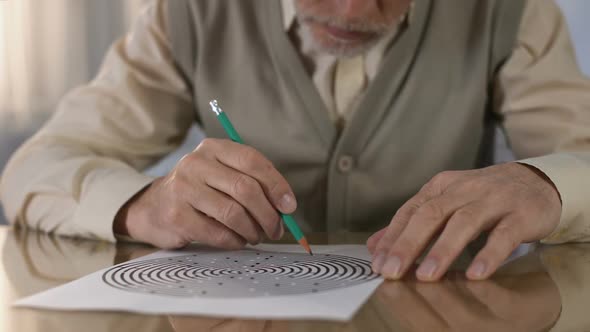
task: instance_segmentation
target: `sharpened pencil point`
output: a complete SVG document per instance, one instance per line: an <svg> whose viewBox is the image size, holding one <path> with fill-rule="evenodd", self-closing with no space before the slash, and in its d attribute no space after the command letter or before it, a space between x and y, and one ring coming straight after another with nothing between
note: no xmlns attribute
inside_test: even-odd
<svg viewBox="0 0 590 332"><path fill-rule="evenodd" d="M308 242L305 237L303 237L298 241L301 246L311 255L313 255L312 251Z"/></svg>

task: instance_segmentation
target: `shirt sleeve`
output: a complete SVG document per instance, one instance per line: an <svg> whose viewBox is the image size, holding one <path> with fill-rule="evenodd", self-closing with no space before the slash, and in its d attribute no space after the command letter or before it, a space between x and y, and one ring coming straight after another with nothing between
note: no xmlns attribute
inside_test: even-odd
<svg viewBox="0 0 590 332"><path fill-rule="evenodd" d="M111 224L119 210L132 196L154 180L140 172L180 145L194 119L190 90L174 63L166 33L165 12L165 0L150 2L138 18L127 35L112 45L96 78L90 83L73 91L64 97L52 119L32 138L17 151L6 167L0 183L0 195L9 221L56 234L115 241Z"/></svg>
<svg viewBox="0 0 590 332"><path fill-rule="evenodd" d="M497 76L497 96L499 111L505 119L504 125L512 148L518 158L526 158L518 162L533 166L546 174L556 187L562 199L562 213L559 225L543 242L552 243L579 241L590 241L590 156L590 80L582 74L576 61L575 55L565 19L554 0L529 0L524 12L515 50Z"/></svg>

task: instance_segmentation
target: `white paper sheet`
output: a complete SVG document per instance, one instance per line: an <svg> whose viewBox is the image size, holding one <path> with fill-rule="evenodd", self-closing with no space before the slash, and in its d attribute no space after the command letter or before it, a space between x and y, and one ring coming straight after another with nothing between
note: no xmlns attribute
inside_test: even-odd
<svg viewBox="0 0 590 332"><path fill-rule="evenodd" d="M380 284L383 280L370 272L369 254L365 246L355 245L325 246L313 245L314 257L304 254L299 246L289 245L259 245L242 251L231 252L200 247L194 247L179 251L162 251L100 271L56 288L19 300L15 306L61 310L90 310L123 311L153 314L192 315L235 318L349 320Z"/></svg>

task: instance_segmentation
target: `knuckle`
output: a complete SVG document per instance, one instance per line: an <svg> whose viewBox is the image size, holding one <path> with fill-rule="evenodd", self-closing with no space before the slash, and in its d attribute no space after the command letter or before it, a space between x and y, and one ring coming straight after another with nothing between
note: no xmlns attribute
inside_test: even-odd
<svg viewBox="0 0 590 332"><path fill-rule="evenodd" d="M471 229L477 226L477 221L478 213L472 208L465 207L455 211L452 217L449 221L449 223L457 228L467 227Z"/></svg>
<svg viewBox="0 0 590 332"><path fill-rule="evenodd" d="M489 189L490 185L484 178L479 177L475 177L467 180L463 183L462 184L462 189L463 189L468 193L472 193L484 190Z"/></svg>
<svg viewBox="0 0 590 332"><path fill-rule="evenodd" d="M230 232L231 231L224 230L223 231L219 231L212 234L212 244L215 246L223 248L232 247L234 246L236 242L235 235Z"/></svg>
<svg viewBox="0 0 590 332"><path fill-rule="evenodd" d="M500 248L498 249L505 249L511 252L513 250L517 248L520 243L517 236L515 231L511 227L500 225L495 228L493 232L490 240L497 244Z"/></svg>
<svg viewBox="0 0 590 332"><path fill-rule="evenodd" d="M431 181L432 184L435 185L439 186L447 182L453 174L451 171L442 171L444 172L440 172L433 177Z"/></svg>
<svg viewBox="0 0 590 332"><path fill-rule="evenodd" d="M281 182L282 181L276 180L278 181L273 182L268 189L270 194L274 195L275 194L281 194L285 191Z"/></svg>
<svg viewBox="0 0 590 332"><path fill-rule="evenodd" d="M395 243L402 233L406 224L407 223L403 222L400 223L388 226L387 230L383 235L376 244L376 246L380 249L383 247L388 247Z"/></svg>
<svg viewBox="0 0 590 332"><path fill-rule="evenodd" d="M420 205L414 202L408 202L402 206L395 214L390 223L391 224L399 223L403 220L409 219L415 212L419 209Z"/></svg>
<svg viewBox="0 0 590 332"><path fill-rule="evenodd" d="M178 162L176 169L181 173L194 168L199 167L200 164L202 159L201 155L197 153L190 153L186 155Z"/></svg>
<svg viewBox="0 0 590 332"><path fill-rule="evenodd" d="M248 197L258 190L258 185L257 181L250 177L243 174L241 174L236 177L232 189L234 194L238 197Z"/></svg>
<svg viewBox="0 0 590 332"><path fill-rule="evenodd" d="M455 212L455 215L459 218L457 219L465 220L469 220L474 218L477 216L477 212L473 209L475 208L468 207L464 207Z"/></svg>
<svg viewBox="0 0 590 332"><path fill-rule="evenodd" d="M234 225L240 222L242 222L246 215L246 211L241 205L234 201L230 201L229 203L224 206L222 214L221 214L224 221L229 224Z"/></svg>
<svg viewBox="0 0 590 332"><path fill-rule="evenodd" d="M241 154L240 155L240 163L244 168L249 169L256 169L258 166L260 162L260 158L259 154L254 148L246 146L244 146Z"/></svg>
<svg viewBox="0 0 590 332"><path fill-rule="evenodd" d="M264 157L261 153L254 148L248 146L244 146L243 151L240 156L239 162L242 167L249 170L254 170L262 172L268 174L270 174L274 168L271 162Z"/></svg>
<svg viewBox="0 0 590 332"><path fill-rule="evenodd" d="M419 245L416 241L413 241L404 237L400 237L394 242L396 243L391 244L390 249L388 255L391 256L405 257L409 255L414 255L418 251Z"/></svg>
<svg viewBox="0 0 590 332"><path fill-rule="evenodd" d="M385 234L382 238L377 241L376 241L374 245L375 249L374 249L377 254L381 254L383 255L387 253L393 241L390 241L389 238L388 234Z"/></svg>
<svg viewBox="0 0 590 332"><path fill-rule="evenodd" d="M416 214L420 219L431 220L442 220L445 216L444 210L440 204L435 202L431 202L425 204L418 208Z"/></svg>
<svg viewBox="0 0 590 332"><path fill-rule="evenodd" d="M433 247L432 252L429 254L444 259L448 259L455 255L457 251L458 251L462 248L457 248L457 246L451 243L443 242L439 242L441 243L436 243L435 247Z"/></svg>
<svg viewBox="0 0 590 332"><path fill-rule="evenodd" d="M266 158L263 154L256 150L254 150L254 155L256 156L258 165L261 171L262 171L267 174L271 174L275 169L275 168L272 162Z"/></svg>
<svg viewBox="0 0 590 332"><path fill-rule="evenodd" d="M531 218L531 211L543 211L546 206L541 206L529 203L530 202L518 202L518 206L510 207L510 212L513 217L517 220L520 221L525 221Z"/></svg>
<svg viewBox="0 0 590 332"><path fill-rule="evenodd" d="M390 225L396 223L401 218L407 217L408 216L412 214L417 208L418 207L414 205L410 206L407 202L397 210L390 222Z"/></svg>
<svg viewBox="0 0 590 332"><path fill-rule="evenodd" d="M386 254L390 251L392 244L391 242L386 239L382 239L376 243L375 246L375 252L382 255Z"/></svg>
<svg viewBox="0 0 590 332"><path fill-rule="evenodd" d="M262 168L265 173L270 173L274 171L275 169L275 167L273 163L268 160L264 157L263 156L262 161L263 159Z"/></svg>
<svg viewBox="0 0 590 332"><path fill-rule="evenodd" d="M217 140L212 138L204 138L200 143L195 150L196 151L203 150L207 150L214 149L217 144Z"/></svg>

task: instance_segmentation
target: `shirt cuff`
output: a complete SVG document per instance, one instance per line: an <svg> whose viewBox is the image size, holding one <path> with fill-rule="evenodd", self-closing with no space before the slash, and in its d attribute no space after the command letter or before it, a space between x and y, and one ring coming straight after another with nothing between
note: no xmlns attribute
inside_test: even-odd
<svg viewBox="0 0 590 332"><path fill-rule="evenodd" d="M521 160L516 162L534 167L545 174L553 183L560 195L562 202L562 208L561 217L558 225L554 231L545 238L540 241L543 243L561 243L570 241L574 241L590 237L590 228L584 220L584 215L587 214L585 200L589 195L590 182L589 178L590 166L586 161L572 153L560 153L540 157Z"/></svg>
<svg viewBox="0 0 590 332"><path fill-rule="evenodd" d="M75 222L83 223L90 226L82 227L78 229L87 229L91 232L82 236L115 242L116 238L113 229L113 222L118 212L125 203L149 184L154 181L154 178L140 173L131 168L105 168L95 170L91 176L87 179L86 191L83 195L75 216Z"/></svg>

